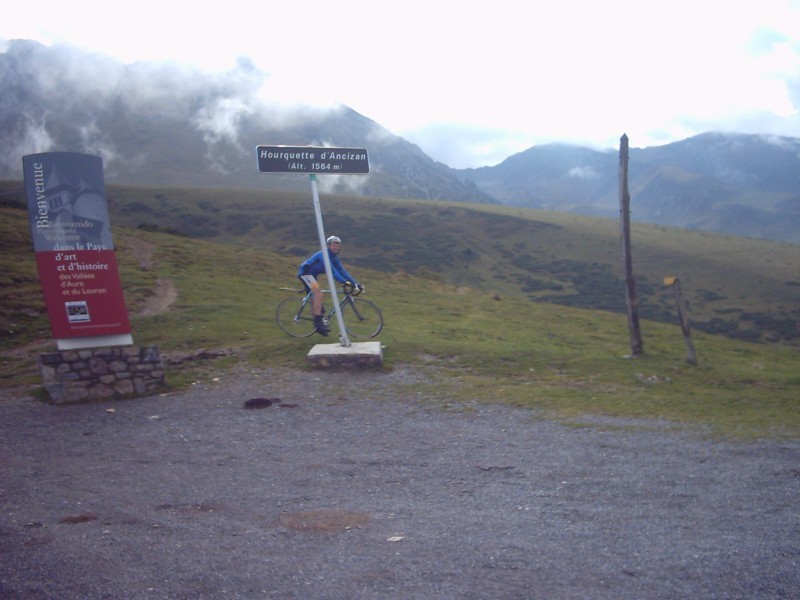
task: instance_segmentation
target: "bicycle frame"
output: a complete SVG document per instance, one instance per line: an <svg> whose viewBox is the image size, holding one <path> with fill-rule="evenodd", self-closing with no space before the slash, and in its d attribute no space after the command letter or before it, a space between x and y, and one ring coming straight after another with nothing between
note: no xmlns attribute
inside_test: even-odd
<svg viewBox="0 0 800 600"><path fill-rule="evenodd" d="M296 315L295 319L313 320L313 316L305 316L303 315L306 305L310 303L312 299L313 293L308 291L301 302L300 308ZM353 294L349 293L345 293L343 298L339 303L340 310L349 304L353 304ZM333 308L326 312L323 304L323 314L330 318L335 314L335 309ZM330 293L330 290L320 290L324 293Z"/></svg>

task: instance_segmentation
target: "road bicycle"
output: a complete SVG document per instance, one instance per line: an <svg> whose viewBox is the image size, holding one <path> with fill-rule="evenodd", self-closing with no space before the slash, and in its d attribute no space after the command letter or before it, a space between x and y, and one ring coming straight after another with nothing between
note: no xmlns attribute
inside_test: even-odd
<svg viewBox="0 0 800 600"><path fill-rule="evenodd" d="M382 329L384 323L381 311L372 301L355 297L362 292L353 286L343 285L343 298L339 304L346 331L349 336L356 339L364 339L373 338L379 334ZM280 288L301 295L284 299L278 304L276 312L276 321L281 330L293 337L308 337L314 334L316 330L311 307L312 303L312 294L304 289ZM332 325L334 321L335 309L326 312L323 307L323 315L327 316ZM330 293L330 290L323 290L324 293Z"/></svg>

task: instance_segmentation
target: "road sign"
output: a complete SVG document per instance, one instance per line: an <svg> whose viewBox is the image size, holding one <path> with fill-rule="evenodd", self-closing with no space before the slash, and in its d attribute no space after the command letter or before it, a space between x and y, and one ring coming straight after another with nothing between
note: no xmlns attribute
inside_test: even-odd
<svg viewBox="0 0 800 600"><path fill-rule="evenodd" d="M288 146L256 146L259 172L315 174L369 174L369 163L367 150L362 148L338 148L307 146L296 147Z"/></svg>

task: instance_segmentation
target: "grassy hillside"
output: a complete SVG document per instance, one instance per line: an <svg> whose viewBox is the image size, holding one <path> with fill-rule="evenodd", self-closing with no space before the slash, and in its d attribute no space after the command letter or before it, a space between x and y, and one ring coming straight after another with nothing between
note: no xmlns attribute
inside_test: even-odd
<svg viewBox="0 0 800 600"><path fill-rule="evenodd" d="M322 196L321 202L326 231L345 237L345 255L351 265L392 273L402 271L454 285L497 291L503 295L521 295L531 301L621 312L625 311L618 223L611 220L506 207ZM665 276L679 276L695 329L756 341L800 341L800 246L647 225L633 225L632 239L635 276L643 318L673 323L676 319L673 292L662 285ZM112 188L109 192L114 226L173 232L197 238L242 245L298 257L307 254L317 238L310 189L308 194L231 192L183 189Z"/></svg>
<svg viewBox="0 0 800 600"><path fill-rule="evenodd" d="M405 362L436 371L436 385L409 388L408 394L517 403L576 420L586 414L674 419L712 427L718 432L745 435L798 435L799 431L797 349L788 335L783 343L755 343L694 331L700 367L688 366L671 294L659 284L664 275L679 275L691 300L692 318L704 313L756 329L742 315L775 314L797 321L798 247L664 229L634 227L634 259L643 305L659 311L668 323L643 320L645 356L630 360L626 315L613 310L621 301L618 236L614 223L532 211L444 204L322 197L327 232L345 237L344 260L384 311L387 326L381 336L388 368ZM271 196L190 190L109 188L113 224L124 289L137 344L157 344L166 355L189 355L201 348L229 350L234 358L215 361L222 368L233 360L260 365L304 366L307 351L318 339L296 340L284 336L273 322L274 307L286 293L278 288L293 285L298 258L313 251L316 237L310 194ZM33 358L49 335L24 211L19 204L21 186L8 183L0 197L3 267L0 279L0 385L37 384ZM173 385L185 385L200 374L185 363L170 365L167 376ZM153 312L150 304L167 282L177 297L164 312ZM764 329L760 339L782 337L779 331Z"/></svg>

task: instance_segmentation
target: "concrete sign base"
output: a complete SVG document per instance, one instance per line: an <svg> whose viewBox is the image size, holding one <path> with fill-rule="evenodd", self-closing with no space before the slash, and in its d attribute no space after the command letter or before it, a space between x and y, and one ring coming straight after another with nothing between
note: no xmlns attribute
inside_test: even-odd
<svg viewBox="0 0 800 600"><path fill-rule="evenodd" d="M313 366L323 368L351 368L379 366L383 366L383 356L381 342L358 342L345 347L340 344L316 344L309 352L307 357Z"/></svg>

